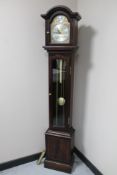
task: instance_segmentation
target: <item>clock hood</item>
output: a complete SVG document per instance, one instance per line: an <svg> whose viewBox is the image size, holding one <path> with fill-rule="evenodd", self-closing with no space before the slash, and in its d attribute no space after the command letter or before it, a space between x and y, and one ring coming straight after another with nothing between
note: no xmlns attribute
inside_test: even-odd
<svg viewBox="0 0 117 175"><path fill-rule="evenodd" d="M81 18L81 17L78 12L72 12L71 9L67 8L69 7L63 6L56 6L52 8L48 11L47 12L46 14L42 14L41 17L44 17L42 18L46 19L50 18L53 14L54 13L57 11L64 12L67 14L69 15L67 16L71 16L69 17L74 18L79 21Z"/></svg>

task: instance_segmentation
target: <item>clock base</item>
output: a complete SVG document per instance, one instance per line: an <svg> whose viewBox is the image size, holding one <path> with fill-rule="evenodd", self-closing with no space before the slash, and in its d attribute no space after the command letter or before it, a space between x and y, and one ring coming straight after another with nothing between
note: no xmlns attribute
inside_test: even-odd
<svg viewBox="0 0 117 175"><path fill-rule="evenodd" d="M51 160L47 160L47 158L44 162L44 167L51 169L52 169L64 172L71 173L72 169L73 162L72 160L71 164L62 163L60 162L56 162Z"/></svg>
<svg viewBox="0 0 117 175"><path fill-rule="evenodd" d="M46 158L44 163L45 167L52 169L59 170L59 171L68 172L70 173L72 169L73 161L73 147L74 129L72 128L70 128L69 131L56 131L48 129L46 132L45 137L46 135Z"/></svg>

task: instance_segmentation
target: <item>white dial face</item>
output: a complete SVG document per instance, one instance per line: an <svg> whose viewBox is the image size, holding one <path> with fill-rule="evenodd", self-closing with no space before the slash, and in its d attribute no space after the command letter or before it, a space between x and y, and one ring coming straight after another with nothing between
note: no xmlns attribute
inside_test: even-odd
<svg viewBox="0 0 117 175"><path fill-rule="evenodd" d="M61 15L57 15L59 16L56 16L53 20L51 24L51 43L61 43L59 44L63 43L66 44L70 42L70 24L65 16Z"/></svg>

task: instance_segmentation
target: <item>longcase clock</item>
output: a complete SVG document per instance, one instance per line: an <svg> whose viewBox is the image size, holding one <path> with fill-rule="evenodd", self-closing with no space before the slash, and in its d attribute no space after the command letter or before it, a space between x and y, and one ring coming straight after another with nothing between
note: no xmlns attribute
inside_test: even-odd
<svg viewBox="0 0 117 175"><path fill-rule="evenodd" d="M49 127L45 134L46 142L46 158L44 164L45 167L62 171L67 172L71 172L72 168L73 160L73 146L74 130L72 126L72 107L73 85L73 77L74 53L77 48L78 30L78 22L81 18L77 12L73 12L68 8L64 6L56 6L48 11L46 14L41 15L45 20L45 44L44 49L46 49L48 53L49 65L49 90L48 94L49 98Z"/></svg>

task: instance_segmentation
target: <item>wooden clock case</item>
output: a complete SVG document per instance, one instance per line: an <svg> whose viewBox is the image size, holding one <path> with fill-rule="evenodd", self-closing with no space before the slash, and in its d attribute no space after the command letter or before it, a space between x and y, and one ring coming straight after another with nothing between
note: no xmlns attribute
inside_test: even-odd
<svg viewBox="0 0 117 175"><path fill-rule="evenodd" d="M42 14L41 16L45 19L45 44L44 49L46 49L48 53L49 61L49 69L48 67L49 73L49 127L45 134L46 144L46 158L44 164L45 167L61 171L68 172L70 173L72 169L73 159L73 152L74 134L74 130L72 127L72 107L73 91L73 87L74 59L74 55L75 51L78 47L77 43L78 35L78 22L81 18L79 14L77 12L73 12L68 8L64 6L56 6L49 10L46 14ZM65 91L65 96L66 102L64 108L65 106L65 116L64 127L54 127L53 123L54 111L54 105L53 96L54 96L52 80L52 65L54 60L57 60L55 59L60 59L66 61L66 68ZM62 15L66 16L70 24L70 42L66 44L63 44L59 43L55 44L51 43L51 30L50 26L53 19L53 18L58 15Z"/></svg>

